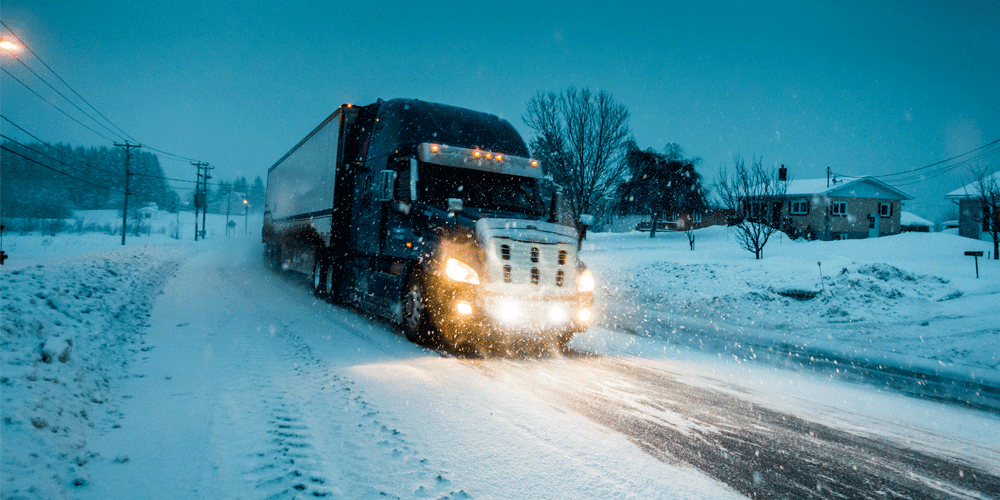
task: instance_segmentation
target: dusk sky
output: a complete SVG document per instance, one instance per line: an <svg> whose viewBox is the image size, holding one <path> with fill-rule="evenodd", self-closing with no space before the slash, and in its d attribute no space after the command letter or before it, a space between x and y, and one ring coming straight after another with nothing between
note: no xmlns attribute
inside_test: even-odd
<svg viewBox="0 0 1000 500"><path fill-rule="evenodd" d="M762 157L766 165L786 164L795 179L825 177L826 168L847 175L883 175L918 168L977 149L1000 138L1000 2L703 1L683 2L411 2L101 1L4 0L0 19L63 79L112 122L144 145L214 165L215 180L265 177L268 168L342 103L368 104L379 98L407 97L471 108L505 117L530 141L531 132L522 120L528 102L537 92L558 91L574 86L607 91L631 112L631 128L640 147L661 150L668 143L680 144L688 155L702 158L699 172L711 183L721 165L732 165L733 154ZM84 128L2 72L1 114L43 140L83 146L112 146L112 142ZM884 179L916 198L904 208L933 221L950 206L942 195L971 180L967 165L929 179ZM0 65L55 105L118 142L122 140L89 121L7 53L0 50ZM196 167L160 154L167 176L194 180ZM75 97L26 50L17 56L69 97ZM1000 146L994 145L978 164L1000 166ZM0 126L5 135L27 141L32 139L3 121Z"/></svg>

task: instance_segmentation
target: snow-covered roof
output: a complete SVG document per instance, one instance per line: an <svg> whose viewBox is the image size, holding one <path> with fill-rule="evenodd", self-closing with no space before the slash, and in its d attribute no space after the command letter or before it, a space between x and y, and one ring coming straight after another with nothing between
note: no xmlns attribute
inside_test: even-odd
<svg viewBox="0 0 1000 500"><path fill-rule="evenodd" d="M979 182L978 180L946 194L945 197L956 198L964 198L977 196L979 193ZM1000 185L1000 170L990 175L985 177L985 179L990 179L994 182Z"/></svg>
<svg viewBox="0 0 1000 500"><path fill-rule="evenodd" d="M935 224L910 212L903 211L900 215L901 219L900 223L904 226L922 226L931 227Z"/></svg>
<svg viewBox="0 0 1000 500"><path fill-rule="evenodd" d="M788 181L787 195L817 195L828 194L836 190L840 190L853 184L864 183L870 184L881 189L887 190L896 195L903 200L909 200L913 198L905 193L873 177L866 176L864 177L839 177L829 180L825 178L811 179L799 179Z"/></svg>

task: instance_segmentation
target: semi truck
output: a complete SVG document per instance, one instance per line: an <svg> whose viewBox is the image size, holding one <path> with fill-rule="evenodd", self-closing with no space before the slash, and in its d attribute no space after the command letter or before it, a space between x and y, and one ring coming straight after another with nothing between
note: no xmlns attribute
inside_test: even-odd
<svg viewBox="0 0 1000 500"><path fill-rule="evenodd" d="M350 306L399 324L408 339L417 343L484 349L500 341L520 339L562 345L589 326L593 312L594 276L577 256L581 218L574 219L565 208L561 193L545 182L539 161L531 158L523 139L509 122L493 115L452 106L411 99L380 100L367 106L342 105L268 169L262 238L265 260L273 270L298 272L310 277L314 294L331 302Z"/></svg>

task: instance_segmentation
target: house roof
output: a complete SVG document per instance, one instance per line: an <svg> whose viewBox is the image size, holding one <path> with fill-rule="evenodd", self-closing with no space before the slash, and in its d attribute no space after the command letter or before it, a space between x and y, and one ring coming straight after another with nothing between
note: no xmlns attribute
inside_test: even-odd
<svg viewBox="0 0 1000 500"><path fill-rule="evenodd" d="M900 213L901 219L900 223L904 226L924 226L931 227L935 224L910 212L904 211Z"/></svg>
<svg viewBox="0 0 1000 500"><path fill-rule="evenodd" d="M978 196L980 187L979 186L979 182L978 180L946 194L945 196L951 198L966 198ZM992 179L986 182L988 186L990 182L1000 185L1000 171L999 171L985 177L985 179Z"/></svg>
<svg viewBox="0 0 1000 500"><path fill-rule="evenodd" d="M841 177L833 179L829 181L825 178L795 180L789 181L786 195L821 195L828 194L834 191L838 191L855 184L866 183L888 191L896 195L903 200L912 200L913 198L905 193L873 177L866 176L864 177Z"/></svg>

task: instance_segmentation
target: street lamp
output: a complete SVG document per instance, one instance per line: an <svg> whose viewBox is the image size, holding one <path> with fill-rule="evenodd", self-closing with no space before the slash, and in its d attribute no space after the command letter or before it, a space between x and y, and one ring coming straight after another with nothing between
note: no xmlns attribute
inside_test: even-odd
<svg viewBox="0 0 1000 500"><path fill-rule="evenodd" d="M248 199L244 199L243 201L245 214L245 235L248 234L247 226L248 216L248 211L249 203Z"/></svg>
<svg viewBox="0 0 1000 500"><path fill-rule="evenodd" d="M0 37L0 48L12 53L16 53L22 51L22 46L17 43L6 37Z"/></svg>

